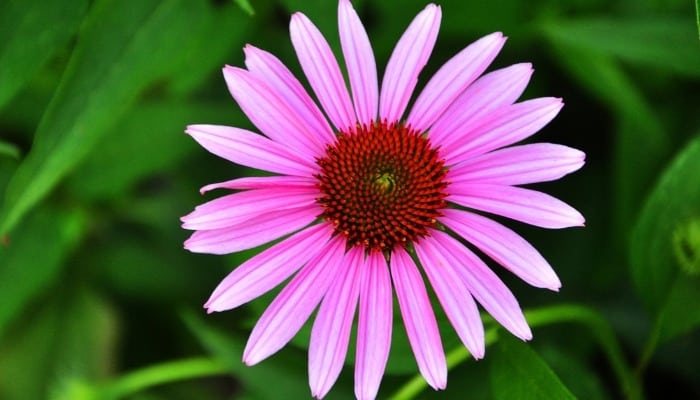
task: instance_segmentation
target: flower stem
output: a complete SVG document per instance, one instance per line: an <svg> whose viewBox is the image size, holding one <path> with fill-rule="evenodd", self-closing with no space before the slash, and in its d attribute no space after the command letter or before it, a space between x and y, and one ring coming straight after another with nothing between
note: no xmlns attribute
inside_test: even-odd
<svg viewBox="0 0 700 400"><path fill-rule="evenodd" d="M427 387L427 383L419 373L412 378L390 397L390 400L406 400L415 398L421 391ZM458 346L450 351L446 356L447 369L450 370L468 359L470 354L464 346ZM486 329L485 336L485 343L487 346L493 343L497 340L497 328Z"/></svg>
<svg viewBox="0 0 700 400"><path fill-rule="evenodd" d="M637 379L641 380L642 376L658 345L661 333L661 327L660 316L655 322L651 332L642 350L641 356L635 368L635 374Z"/></svg>
<svg viewBox="0 0 700 400"><path fill-rule="evenodd" d="M108 384L100 390L101 398L110 399L119 399L148 388L155 386L180 380L196 378L206 376L225 374L229 372L228 368L222 363L216 360L202 357L203 358L192 358L168 362L151 366L128 373L122 376L115 381Z"/></svg>

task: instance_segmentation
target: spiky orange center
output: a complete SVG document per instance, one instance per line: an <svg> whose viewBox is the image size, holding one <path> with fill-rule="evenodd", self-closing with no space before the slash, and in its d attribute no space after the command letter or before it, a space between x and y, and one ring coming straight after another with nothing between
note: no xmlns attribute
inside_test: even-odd
<svg viewBox="0 0 700 400"><path fill-rule="evenodd" d="M437 149L431 145L429 139L404 124L376 122L368 126L359 126L352 132L340 132L333 144L328 145L325 156L316 160L322 171L317 176L322 196L316 200L323 208L322 217L334 225L336 233L346 235L349 246L361 245L371 250L390 250L399 245L405 245L428 234L428 228L433 227L445 206L446 186L444 160L440 159Z"/></svg>

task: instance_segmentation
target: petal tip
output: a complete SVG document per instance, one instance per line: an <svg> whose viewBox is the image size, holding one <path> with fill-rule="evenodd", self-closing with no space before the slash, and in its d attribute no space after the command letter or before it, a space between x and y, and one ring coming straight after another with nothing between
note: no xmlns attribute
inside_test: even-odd
<svg viewBox="0 0 700 400"><path fill-rule="evenodd" d="M516 333L514 332L515 335L519 338L524 341L530 341L533 337L531 330L530 330L529 326L526 325L522 330Z"/></svg>

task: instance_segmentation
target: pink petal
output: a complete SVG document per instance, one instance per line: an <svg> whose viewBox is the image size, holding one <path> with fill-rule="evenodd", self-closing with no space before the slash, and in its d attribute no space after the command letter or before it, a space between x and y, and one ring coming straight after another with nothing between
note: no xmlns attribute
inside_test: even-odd
<svg viewBox="0 0 700 400"><path fill-rule="evenodd" d="M256 324L248 340L243 357L243 362L248 365L253 365L263 360L276 352L288 343L306 321L319 303L331 284L337 277L342 264L345 242L344 238L335 237L303 267L300 271L279 294L265 311Z"/></svg>
<svg viewBox="0 0 700 400"><path fill-rule="evenodd" d="M447 368L444 351L441 341L437 324L423 280L413 261L405 250L400 248L391 253L391 274L408 338L415 356L419 370L430 386L437 390L445 389L447 381Z"/></svg>
<svg viewBox="0 0 700 400"><path fill-rule="evenodd" d="M357 14L349 0L340 0L338 10L338 19L340 39L353 96L355 111L359 123L368 125L376 119L378 104L378 86L376 65L372 48L366 32Z"/></svg>
<svg viewBox="0 0 700 400"><path fill-rule="evenodd" d="M480 76L493 60L501 49L506 39L498 32L484 37L471 44L457 54L444 64L426 85L416 101L407 119L407 124L419 131L425 131L437 120L454 101L476 78Z"/></svg>
<svg viewBox="0 0 700 400"><path fill-rule="evenodd" d="M234 163L257 169L283 174L309 177L317 173L318 167L314 165L312 159L305 160L292 152L286 147L274 142L263 136L243 129L225 126L209 125L189 125L185 132L192 136L199 144L212 153Z"/></svg>
<svg viewBox="0 0 700 400"><path fill-rule="evenodd" d="M226 254L252 248L269 242L298 230L311 223L322 211L318 206L274 211L243 221L233 227L212 230L196 231L185 243L185 248L193 252L216 254Z"/></svg>
<svg viewBox="0 0 700 400"><path fill-rule="evenodd" d="M582 167L585 159L585 154L578 150L561 145L545 143L537 143L500 149L483 155L468 159L450 169L447 178L450 182L461 181L507 185L518 185L556 180Z"/></svg>
<svg viewBox="0 0 700 400"><path fill-rule="evenodd" d="M483 358L485 350L484 330L478 308L465 283L455 269L455 265L446 261L443 251L436 247L435 240L431 237L426 237L419 243L415 244L416 253L425 272L447 316L461 340L475 359Z"/></svg>
<svg viewBox="0 0 700 400"><path fill-rule="evenodd" d="M203 194L215 189L229 189L233 190L252 189L266 189L275 188L279 189L296 188L303 188L316 187L318 181L314 178L309 177L289 176L264 176L260 177L251 177L237 178L232 180L206 185L200 189L200 193Z"/></svg>
<svg viewBox="0 0 700 400"><path fill-rule="evenodd" d="M450 194L446 199L463 206L506 217L537 226L553 229L584 225L585 219L580 213L562 201L541 192L517 187L466 182L454 182L449 185Z"/></svg>
<svg viewBox="0 0 700 400"><path fill-rule="evenodd" d="M314 255L320 252L325 247L333 232L332 227L328 224L322 223L306 229L276 244L244 262L225 277L216 288L204 306L208 312L222 311L235 308L267 292L285 280L296 271Z"/></svg>
<svg viewBox="0 0 700 400"><path fill-rule="evenodd" d="M339 131L346 131L355 127L356 121L349 94L337 61L330 47L321 33L311 21L304 15L296 12L292 17L290 25L290 36L299 61L312 88L328 116Z"/></svg>
<svg viewBox="0 0 700 400"><path fill-rule="evenodd" d="M415 17L398 42L387 64L381 87L379 111L380 118L389 122L395 122L400 120L417 83L418 76L428 60L436 41L441 19L441 7L430 4Z"/></svg>
<svg viewBox="0 0 700 400"><path fill-rule="evenodd" d="M561 285L556 273L538 251L523 238L508 228L488 218L473 213L452 209L446 209L442 211L444 216L440 218L440 222L463 238L474 245L490 257L528 283L536 287L548 288L557 291Z"/></svg>
<svg viewBox="0 0 700 400"><path fill-rule="evenodd" d="M337 379L342 369L346 356L351 329L359 295L361 271L365 267L364 250L360 247L352 247L346 255L339 275L326 294L320 307L312 329L309 350L309 379L312 395L317 398L321 398L325 396Z"/></svg>
<svg viewBox="0 0 700 400"><path fill-rule="evenodd" d="M303 188L265 189L249 190L221 197L198 206L189 214L181 218L183 222L182 228L193 230L209 230L226 228L251 218L257 217L267 213L271 210L280 210L310 206L314 204L316 198L320 196L318 189L314 187L301 187Z"/></svg>
<svg viewBox="0 0 700 400"><path fill-rule="evenodd" d="M287 101L269 84L257 75L241 68L226 66L223 70L224 76L230 92L242 110L254 125L263 133L274 141L288 147L292 151L299 154L303 159L311 160L324 153L326 142L321 140L309 127L310 125L296 109L291 108Z"/></svg>
<svg viewBox="0 0 700 400"><path fill-rule="evenodd" d="M390 277L387 264L383 254L379 252L370 252L363 268L363 274L360 292L360 307L358 321L355 369L355 395L358 400L372 399L376 397L388 358L391 341L392 323L392 298Z"/></svg>
<svg viewBox="0 0 700 400"><path fill-rule="evenodd" d="M532 334L519 305L514 296L497 276L475 255L464 246L446 233L438 231L433 231L434 242L441 247L447 263L455 266L455 270L459 273L469 289L469 291L486 310L502 325L516 336L524 340L532 339Z"/></svg>
<svg viewBox="0 0 700 400"><path fill-rule="evenodd" d="M319 143L324 144L332 142L335 136L324 116L302 85L283 63L272 54L248 44L244 49L246 56L245 64L248 70L261 78L286 101L290 109L297 113L305 123L310 133L315 135Z"/></svg>
<svg viewBox="0 0 700 400"><path fill-rule="evenodd" d="M478 79L463 92L436 121L431 128L429 136L437 145L445 146L459 139L460 135L476 127L480 120L491 112L506 105L510 105L518 99L526 87L533 72L531 64L527 63L514 65L488 73Z"/></svg>
<svg viewBox="0 0 700 400"><path fill-rule="evenodd" d="M538 131L553 119L563 106L561 99L555 98L539 98L526 101L502 108L484 117L481 125L470 131L462 131L455 143L444 147L446 163L450 165L457 164L474 156L515 143L532 135Z"/></svg>

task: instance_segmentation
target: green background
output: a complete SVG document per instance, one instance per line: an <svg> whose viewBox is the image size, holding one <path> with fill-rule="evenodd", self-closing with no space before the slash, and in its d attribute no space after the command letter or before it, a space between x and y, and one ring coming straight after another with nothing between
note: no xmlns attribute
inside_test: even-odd
<svg viewBox="0 0 700 400"><path fill-rule="evenodd" d="M247 335L273 294L231 312L206 315L201 306L221 278L255 251L223 256L192 254L181 248L189 233L180 228L179 217L220 192L199 196L199 187L251 173L209 154L183 133L186 124L211 123L253 128L228 94L220 69L225 64L243 66L243 47L246 42L275 53L300 77L300 69L288 37L289 14L301 10L315 22L339 55L335 1L73 0L5 0L0 3L0 399L259 399L308 398L306 355L308 326L280 353L252 368L240 362ZM419 89L444 61L475 39L497 30L510 38L490 70L519 62L532 62L536 72L524 97L562 96L567 106L534 140L566 144L587 152L587 166L561 181L533 186L567 201L587 216L586 228L550 231L508 222L537 247L559 273L563 286L559 294L535 289L497 270L518 298L533 329L534 341L524 346L485 317L488 346L485 359L476 363L467 356L441 311L436 308L451 369L446 392L432 392L420 378L397 313L391 357L379 394L380 398L476 399L661 398L671 389L682 398L700 398L700 239L700 49L694 4L686 0L501 0L479 1L444 0L441 31L430 61L420 78ZM424 1L354 1L370 37L381 73L395 43ZM347 365L328 399L353 398L352 365Z"/></svg>

